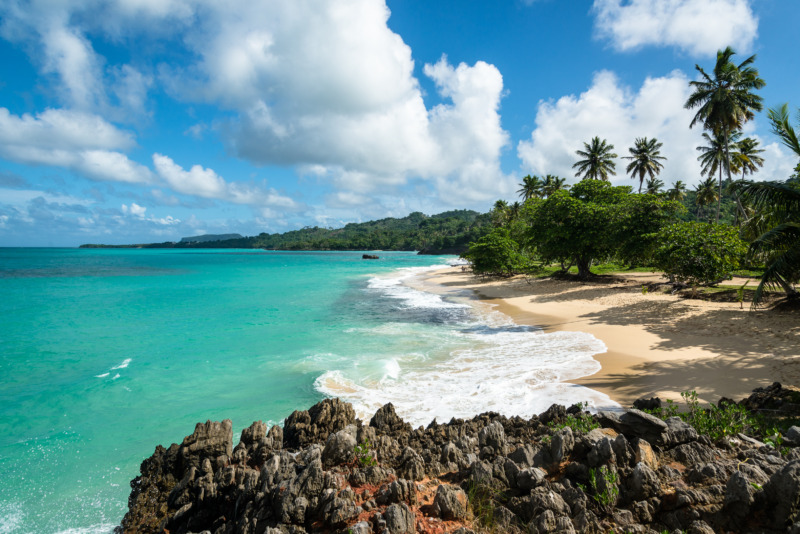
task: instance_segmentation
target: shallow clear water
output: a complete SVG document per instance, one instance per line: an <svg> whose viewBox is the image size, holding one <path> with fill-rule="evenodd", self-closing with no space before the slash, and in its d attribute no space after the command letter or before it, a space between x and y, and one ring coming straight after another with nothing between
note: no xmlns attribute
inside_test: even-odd
<svg viewBox="0 0 800 534"><path fill-rule="evenodd" d="M192 431L197 421L231 419L237 432L256 420L280 422L295 409L305 409L328 394L353 402L360 416L367 417L384 402L393 402L402 416L416 425L493 410L507 414L532 415L557 402L589 401L596 405L611 403L604 395L557 381L594 372L598 364L590 357L606 348L587 333L547 333L514 324L500 314L472 305L467 296L447 300L406 287L402 280L453 258L382 252L380 260L363 261L359 252L284 253L246 250L136 250L0 249L0 484L0 532L109 532L125 513L130 480L138 474L138 465L159 444L169 445Z"/></svg>

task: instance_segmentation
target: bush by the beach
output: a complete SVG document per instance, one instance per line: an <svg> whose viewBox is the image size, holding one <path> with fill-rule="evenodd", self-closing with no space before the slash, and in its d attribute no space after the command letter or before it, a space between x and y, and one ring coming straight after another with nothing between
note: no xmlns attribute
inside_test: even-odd
<svg viewBox="0 0 800 534"><path fill-rule="evenodd" d="M510 236L509 230L502 228L495 228L476 242L470 244L470 249L462 256L471 262L473 272L477 274L500 276L510 276L517 273L525 272L528 268L530 263L527 259L519 250L519 245Z"/></svg>
<svg viewBox="0 0 800 534"><path fill-rule="evenodd" d="M714 284L731 277L732 272L738 269L747 250L746 244L739 236L737 229L726 225L695 222L683 222L667 226L657 233L656 238L657 246L653 256L655 267L663 271L671 281L692 286Z"/></svg>

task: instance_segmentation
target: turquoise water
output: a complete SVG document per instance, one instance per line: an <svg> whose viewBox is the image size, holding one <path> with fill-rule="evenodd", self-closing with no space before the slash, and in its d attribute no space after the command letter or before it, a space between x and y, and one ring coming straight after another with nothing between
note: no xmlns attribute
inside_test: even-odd
<svg viewBox="0 0 800 534"><path fill-rule="evenodd" d="M380 261L362 261L360 253L287 253L243 250L235 251L0 249L0 481L0 533L109 532L125 513L130 480L138 474L138 465L158 445L180 441L198 421L232 419L237 432L256 420L280 422L293 410L306 408L327 395L338 395L353 403L362 417L389 400L414 424L489 410L526 414L539 412L560 396L580 395L599 404L608 400L588 390L558 384L561 379L593 373L597 364L590 357L605 348L591 336L566 333L548 334L516 325L488 309L476 308L465 296L446 299L409 288L404 281L451 258L382 252Z"/></svg>

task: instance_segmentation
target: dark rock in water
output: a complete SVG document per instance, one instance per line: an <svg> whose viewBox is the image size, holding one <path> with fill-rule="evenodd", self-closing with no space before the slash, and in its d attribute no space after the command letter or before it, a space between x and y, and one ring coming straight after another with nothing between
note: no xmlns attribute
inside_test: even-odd
<svg viewBox="0 0 800 534"><path fill-rule="evenodd" d="M362 259L379 259L379 256L375 255L367 254L363 254L362 257Z"/></svg>
<svg viewBox="0 0 800 534"><path fill-rule="evenodd" d="M665 532L800 532L800 448L781 453L747 436L729 436L717 445L678 418L663 421L635 409L622 414L600 413L594 418L602 426L586 433L562 425L573 410L555 405L539 417L527 420L486 413L469 420L455 419L414 429L397 415L391 403L381 407L366 426L356 419L352 405L330 398L304 411L294 411L281 427L268 428L260 420L242 431L240 442L233 448L231 421L201 423L179 444L159 448L141 464L141 475L132 482L128 511L116 532L242 534L459 532L466 534L493 524L497 532ZM356 457L356 443L370 449ZM766 396L788 389L771 387ZM541 421L560 423L546 427Z"/></svg>

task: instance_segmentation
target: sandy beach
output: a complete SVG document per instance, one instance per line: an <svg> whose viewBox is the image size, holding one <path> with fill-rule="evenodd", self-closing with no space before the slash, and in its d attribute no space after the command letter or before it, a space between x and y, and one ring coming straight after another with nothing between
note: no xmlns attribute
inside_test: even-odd
<svg viewBox="0 0 800 534"><path fill-rule="evenodd" d="M695 390L703 401L716 402L723 396L738 400L746 396L756 387L768 385L775 381L793 385L800 385L800 312L751 311L746 301L742 310L739 303L723 303L683 298L655 291L642 292L642 284L664 281L660 274L630 273L615 275L611 281L585 283L550 279L527 279L521 276L505 280L483 280L456 267L435 271L417 282L421 289L445 294L472 290L482 301L495 305L519 324L539 326L546 331L562 330L588 332L604 342L608 352L594 356L603 368L597 373L573 382L605 393L625 407L643 395L680 400L680 392ZM735 279L731 284L744 283Z"/></svg>

